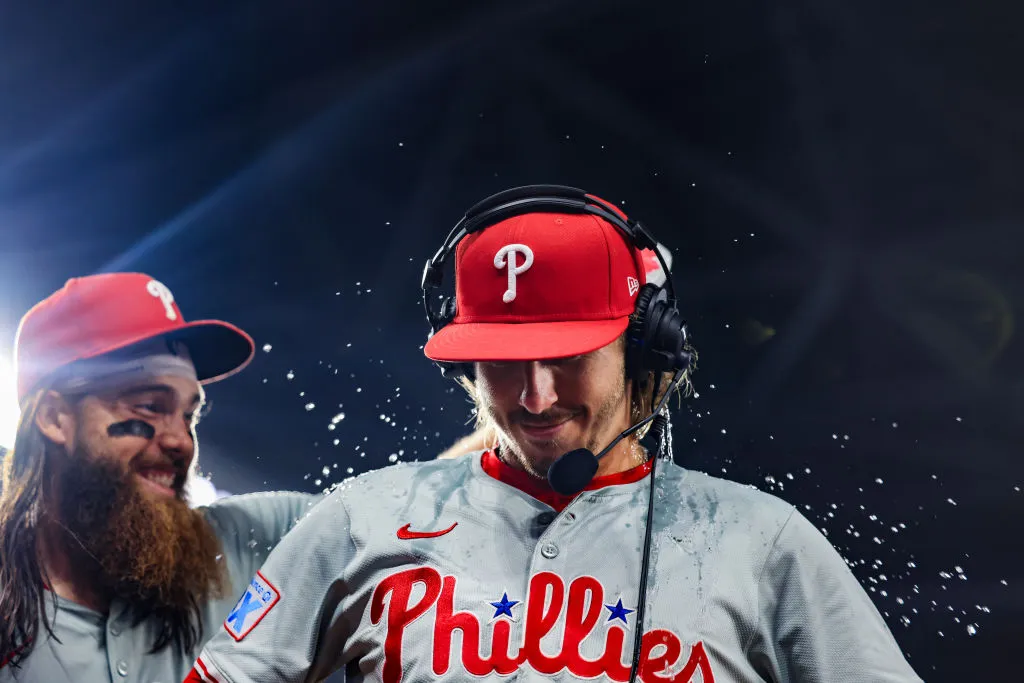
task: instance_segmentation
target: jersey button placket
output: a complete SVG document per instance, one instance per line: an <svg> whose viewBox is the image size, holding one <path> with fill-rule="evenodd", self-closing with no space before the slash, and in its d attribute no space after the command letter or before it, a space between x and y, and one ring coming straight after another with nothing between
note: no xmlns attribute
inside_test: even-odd
<svg viewBox="0 0 1024 683"><path fill-rule="evenodd" d="M129 675L129 661L131 653L131 640L118 638L122 633L122 620L125 610L124 605L117 600L111 607L107 621L107 648L106 646L108 664L112 680L118 680L114 674L123 679Z"/></svg>

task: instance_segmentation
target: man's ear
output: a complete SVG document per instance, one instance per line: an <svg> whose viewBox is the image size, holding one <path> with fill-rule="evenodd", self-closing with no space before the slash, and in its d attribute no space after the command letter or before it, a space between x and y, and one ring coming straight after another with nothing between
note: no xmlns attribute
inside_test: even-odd
<svg viewBox="0 0 1024 683"><path fill-rule="evenodd" d="M73 438L76 428L76 418L71 405L66 398L57 392L51 390L46 392L40 399L35 416L35 423L39 430L49 441L61 446L67 447Z"/></svg>

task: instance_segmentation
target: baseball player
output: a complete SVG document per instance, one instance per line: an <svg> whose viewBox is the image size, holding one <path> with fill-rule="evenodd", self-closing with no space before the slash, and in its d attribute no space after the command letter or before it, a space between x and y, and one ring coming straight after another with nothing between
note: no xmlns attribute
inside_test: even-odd
<svg viewBox="0 0 1024 683"><path fill-rule="evenodd" d="M391 683L446 680L561 680L726 682L741 681L919 681L872 602L828 541L792 506L766 493L674 465L665 401L687 382L693 357L670 283L647 284L641 251L654 245L649 233L610 204L573 188L537 186L503 192L471 208L424 270L424 302L433 331L424 352L469 389L485 428L496 434L496 446L474 456L397 465L362 475L340 486L302 520L272 553L217 634L206 645L187 682L246 683L317 681L339 670L349 679ZM454 257L455 296L438 307L435 293L448 258Z"/></svg>
<svg viewBox="0 0 1024 683"><path fill-rule="evenodd" d="M319 496L294 493L254 494L223 499L203 509L189 508L184 486L196 467L195 428L205 399L202 385L219 380L243 368L254 354L252 338L231 324L217 321L186 322L167 287L147 275L118 272L74 279L23 316L16 340L17 390L22 412L14 449L4 458L0 496L0 683L15 681L34 683L172 682L184 678L201 647L227 615L270 550Z"/></svg>

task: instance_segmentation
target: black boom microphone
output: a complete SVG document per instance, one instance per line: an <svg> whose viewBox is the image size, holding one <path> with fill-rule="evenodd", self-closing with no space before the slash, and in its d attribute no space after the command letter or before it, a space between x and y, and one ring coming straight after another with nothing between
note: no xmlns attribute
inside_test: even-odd
<svg viewBox="0 0 1024 683"><path fill-rule="evenodd" d="M562 495L576 495L590 483L599 468L599 460L609 453L620 441L652 421L662 410L678 380L681 372L677 372L675 377L656 408L652 413L636 424L623 431L607 446L597 454L586 448L578 448L565 453L550 466L547 476L550 487L556 492Z"/></svg>

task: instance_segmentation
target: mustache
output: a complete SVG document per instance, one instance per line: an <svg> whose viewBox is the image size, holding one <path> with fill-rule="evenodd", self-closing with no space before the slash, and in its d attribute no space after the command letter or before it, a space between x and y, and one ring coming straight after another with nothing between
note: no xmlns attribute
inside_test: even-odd
<svg viewBox="0 0 1024 683"><path fill-rule="evenodd" d="M128 477L131 473L147 469L167 470L173 472L174 480L172 488L181 496L184 491L184 487L188 477L189 464L188 460L181 458L169 458L165 457L155 458L150 458L140 455L133 459L124 476Z"/></svg>

